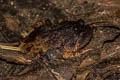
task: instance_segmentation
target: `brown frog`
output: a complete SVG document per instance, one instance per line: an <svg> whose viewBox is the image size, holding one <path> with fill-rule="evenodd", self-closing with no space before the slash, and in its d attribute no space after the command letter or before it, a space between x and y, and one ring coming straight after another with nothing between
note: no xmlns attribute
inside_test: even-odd
<svg viewBox="0 0 120 80"><path fill-rule="evenodd" d="M81 49L82 49L88 44L92 37L93 31L93 27L92 29L89 25L85 25L85 23L83 20L79 19L80 20L72 21L63 21L57 24L52 24L49 20L45 20L39 21L34 24L30 26L25 28L20 34L21 35L17 35L19 34L6 28L3 30L2 28L1 32L4 31L3 33L8 43L4 42L5 43L0 43L0 59L8 62L12 63L9 69L5 74L8 76L9 75L21 75L35 69L36 68L40 66L38 65L45 63L41 61L45 61L42 59L54 60L60 58L64 59L68 59L69 57L69 55L77 53L80 54ZM1 24L2 27L6 27L5 22L2 20L4 23ZM73 56L72 56L73 58L75 57ZM67 58L66 56L67 54ZM6 32L8 33L5 33ZM10 33L12 34L9 34ZM18 65L15 65L16 64Z"/></svg>
<svg viewBox="0 0 120 80"><path fill-rule="evenodd" d="M10 46L1 44L0 47L3 52L0 52L0 58L4 59L8 61L17 63L18 64L26 64L31 63L35 60L38 60L41 56L45 56L49 59L55 59L59 57L62 57L67 54L71 53L80 52L80 50L86 46L89 42L92 36L93 29L88 25L85 25L85 22L82 20L80 19L76 21L63 21L59 23L54 25L48 20L43 21L39 21L29 27L25 29L21 32L21 35L23 39L20 41L20 45L17 47ZM13 51L17 53L13 53L11 52L11 54L6 52L4 50Z"/></svg>

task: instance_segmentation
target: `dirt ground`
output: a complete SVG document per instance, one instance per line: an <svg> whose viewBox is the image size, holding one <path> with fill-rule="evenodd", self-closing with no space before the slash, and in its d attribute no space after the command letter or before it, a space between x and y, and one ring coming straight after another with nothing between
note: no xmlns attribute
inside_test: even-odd
<svg viewBox="0 0 120 80"><path fill-rule="evenodd" d="M119 15L120 9L120 1L118 0L0 0L0 43L9 43L13 41L19 39L13 38L17 36L5 38L7 37L3 36L9 34L3 31L2 30L1 25L4 24L4 20L2 16L4 16L6 25L10 30L14 31L19 34L25 28L39 20L43 20L48 19L53 23L51 24L56 24L62 20L69 20L69 21L81 19L85 21L85 25L91 25L89 26L93 28L93 34L91 39L89 43L82 49L82 53L74 56L74 57L70 59L66 58L65 60L61 59L55 60L45 60L46 66L39 62L40 66L35 66L34 70L28 71L28 73L26 68L26 73L24 74L15 75L20 71L18 70L20 65L12 63L6 62L5 60L1 59L0 60L0 80L119 80L120 78L120 13ZM8 75L13 73L13 72L8 70L13 67L17 67L16 68L11 70L16 71L12 74L14 75ZM24 67L19 70L21 70L26 67ZM0 53L1 55L1 50ZM35 65L30 65L33 66Z"/></svg>

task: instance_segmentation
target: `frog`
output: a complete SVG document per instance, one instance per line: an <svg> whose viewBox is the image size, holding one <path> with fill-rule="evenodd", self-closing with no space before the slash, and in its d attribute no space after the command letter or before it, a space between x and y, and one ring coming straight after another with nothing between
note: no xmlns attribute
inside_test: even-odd
<svg viewBox="0 0 120 80"><path fill-rule="evenodd" d="M37 60L38 62L41 57L43 58L44 57L48 59L48 60L52 60L60 58L65 58L64 55L68 55L70 53L74 54L75 52L79 52L87 45L88 45L92 37L93 32L93 28L89 25L86 25L83 19L69 21L68 20L64 20L61 22L56 23L58 24L52 24L50 20L46 19L48 20L41 20L36 22L30 26L25 28L20 34L20 35L22 38L20 41L20 42L19 46L11 46L12 44L11 42L9 45L5 43L3 44L2 42L0 45L0 58L8 62L11 62L17 64L25 65L29 65L34 64Z"/></svg>

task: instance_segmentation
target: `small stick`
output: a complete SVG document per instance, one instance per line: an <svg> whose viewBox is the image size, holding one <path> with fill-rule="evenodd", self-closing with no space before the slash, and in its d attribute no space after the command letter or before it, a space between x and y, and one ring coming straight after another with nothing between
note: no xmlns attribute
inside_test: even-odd
<svg viewBox="0 0 120 80"><path fill-rule="evenodd" d="M18 47L14 47L12 46L2 45L0 44L0 49L12 50L16 51L20 51L22 50Z"/></svg>

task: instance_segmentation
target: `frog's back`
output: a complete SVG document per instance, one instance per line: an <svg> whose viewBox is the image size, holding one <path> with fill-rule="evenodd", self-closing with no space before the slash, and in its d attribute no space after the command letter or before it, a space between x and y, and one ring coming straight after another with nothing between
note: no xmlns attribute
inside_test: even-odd
<svg viewBox="0 0 120 80"><path fill-rule="evenodd" d="M52 29L41 34L40 37L42 37L43 41L44 39L45 44L49 46L51 50L52 49L58 49L63 51L65 49L72 51L75 51L82 48L83 47L88 43L92 35L92 28L83 24L83 21L81 24L80 21L66 21L61 23L60 23L55 26L56 27Z"/></svg>

